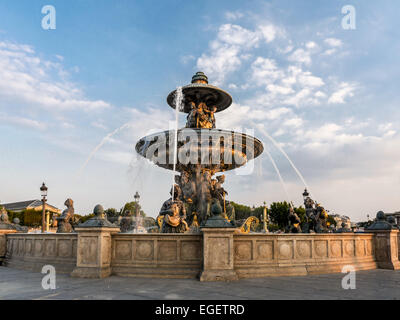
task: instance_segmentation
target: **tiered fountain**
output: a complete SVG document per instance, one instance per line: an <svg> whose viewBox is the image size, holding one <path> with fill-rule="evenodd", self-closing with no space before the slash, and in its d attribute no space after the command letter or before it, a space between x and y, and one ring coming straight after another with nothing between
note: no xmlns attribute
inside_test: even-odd
<svg viewBox="0 0 400 320"><path fill-rule="evenodd" d="M215 128L215 113L225 110L231 105L232 101L231 95L219 88L208 84L208 78L203 72L197 72L192 78L192 83L177 89L170 93L167 98L168 104L178 112L183 112L188 114L185 128L161 132L147 136L139 140L136 145L136 151L141 155L161 167L174 171L174 180L170 198L164 204L159 214L163 217L162 232L169 233L178 233L187 231L189 227L204 226L209 218L216 212L221 211L223 216L229 222L231 207L225 197L227 193L222 186L225 179L224 175L220 175L213 179L214 174L238 168L260 155L264 149L262 143L257 139L245 134Z"/></svg>

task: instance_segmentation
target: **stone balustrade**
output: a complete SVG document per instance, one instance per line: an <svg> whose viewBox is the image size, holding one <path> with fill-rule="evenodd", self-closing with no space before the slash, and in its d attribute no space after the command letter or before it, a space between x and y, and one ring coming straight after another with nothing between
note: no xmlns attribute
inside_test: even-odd
<svg viewBox="0 0 400 320"><path fill-rule="evenodd" d="M367 234L342 233L342 234L277 234L256 235L254 234L244 235L234 235L234 252L235 270L240 278L262 277L267 276L302 275L324 273L341 272L344 265L352 265L356 270L373 269L377 268L377 265L374 252L374 234Z"/></svg>
<svg viewBox="0 0 400 320"><path fill-rule="evenodd" d="M57 272L71 273L75 276L86 277L105 277L113 274L123 276L163 278L193 278L198 277L203 281L223 280L228 281L244 278L316 274L340 272L344 266L350 265L359 270L382 268L389 269L399 269L399 246L400 236L397 230L366 233L318 234L234 234L234 230L204 229L202 234L123 234L113 229L108 231L98 228L78 230L78 234L9 234L0 236L0 257L5 255L4 266L40 271L43 265L49 264L54 266Z"/></svg>
<svg viewBox="0 0 400 320"><path fill-rule="evenodd" d="M29 234L15 233L7 235L7 242L5 266L36 271L41 271L44 265L51 265L55 267L57 272L62 273L69 273L75 268L77 257L77 234Z"/></svg>
<svg viewBox="0 0 400 320"><path fill-rule="evenodd" d="M202 266L202 261L203 257L202 250L202 235L180 234L115 234L112 240L112 269L114 274L125 276L156 277L175 278L194 278L200 273Z"/></svg>

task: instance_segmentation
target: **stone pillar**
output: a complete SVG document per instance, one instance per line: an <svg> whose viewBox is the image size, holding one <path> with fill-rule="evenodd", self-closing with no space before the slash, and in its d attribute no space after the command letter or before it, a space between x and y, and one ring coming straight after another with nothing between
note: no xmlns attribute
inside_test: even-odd
<svg viewBox="0 0 400 320"><path fill-rule="evenodd" d="M367 231L375 234L374 240L375 250L375 255L377 263L379 268L385 269L396 270L400 270L399 251L399 230L369 230Z"/></svg>
<svg viewBox="0 0 400 320"><path fill-rule="evenodd" d="M233 237L235 230L234 228L202 228L203 238L203 270L200 276L200 281L229 281L238 280L238 277L234 269L234 248Z"/></svg>
<svg viewBox="0 0 400 320"><path fill-rule="evenodd" d="M120 229L105 219L104 209L99 205L94 208L95 217L87 221L83 224L78 225L75 229L78 234L77 264L71 275L72 277L89 278L104 278L111 275L111 256L112 234L120 232Z"/></svg>
<svg viewBox="0 0 400 320"><path fill-rule="evenodd" d="M6 235L0 233L0 265L2 265L2 261L4 260L6 253L6 246L7 244L6 239Z"/></svg>

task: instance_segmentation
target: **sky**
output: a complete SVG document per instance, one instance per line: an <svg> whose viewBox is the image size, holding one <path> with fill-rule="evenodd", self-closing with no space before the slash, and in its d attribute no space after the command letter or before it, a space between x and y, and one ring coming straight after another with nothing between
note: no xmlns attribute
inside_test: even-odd
<svg viewBox="0 0 400 320"><path fill-rule="evenodd" d="M400 210L400 189L399 78L400 24L398 19L400 4L396 0L372 1L333 0L329 1L303 0L255 1L124 1L0 0L0 203L41 198L39 189L43 180L49 188L48 202L62 209L65 199L73 198L76 214L90 214L96 204L119 209L138 191L143 209L149 216L156 217L163 202L168 199L172 178L171 172L155 166L134 154L136 141L147 134L174 128L174 112L166 103L166 96L178 86L188 84L196 71L205 71L210 83L229 92L233 98L232 106L216 115L217 128L250 131L263 142L266 152L249 165L246 172L228 171L224 188L229 191L229 199L239 203L258 206L265 202L289 200L301 206L304 184L279 149L284 150L304 178L314 198L332 213L348 215L353 221L361 221L381 210L391 212ZM56 11L56 29L42 29L42 7L52 5ZM342 7L352 5L355 10L355 30L344 29ZM281 173L285 186L281 183L267 153L272 157ZM179 118L179 126L184 126L186 117L183 113ZM268 135L275 139L279 148L269 140Z"/></svg>

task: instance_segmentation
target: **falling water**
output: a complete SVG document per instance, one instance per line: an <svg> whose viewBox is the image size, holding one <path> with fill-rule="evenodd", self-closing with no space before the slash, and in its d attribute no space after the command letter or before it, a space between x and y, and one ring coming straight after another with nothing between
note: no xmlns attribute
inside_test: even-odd
<svg viewBox="0 0 400 320"><path fill-rule="evenodd" d="M311 194L310 188L308 186L304 178L293 162L279 144L269 135L265 129L261 127L254 124L269 140L273 143L284 156L288 161L296 173L310 193Z"/></svg>
<svg viewBox="0 0 400 320"><path fill-rule="evenodd" d="M174 157L173 164L172 185L172 200L174 200L175 180L175 173L177 161L178 151L177 153L178 127L179 113L181 109L182 105L183 98L182 87L178 87L176 91L175 100L175 129L174 136L175 134L174 141Z"/></svg>
<svg viewBox="0 0 400 320"><path fill-rule="evenodd" d="M89 162L92 158L97 152L107 141L110 138L121 131L129 127L132 127L132 124L128 123L126 123L105 136L101 141L93 150L90 154L85 162L79 171L78 174L79 175L81 174Z"/></svg>
<svg viewBox="0 0 400 320"><path fill-rule="evenodd" d="M287 198L289 201L291 200L288 192L284 181L281 175L280 171L277 166L276 163L272 157L269 151L265 148L264 151L268 156L278 176L285 193Z"/></svg>

